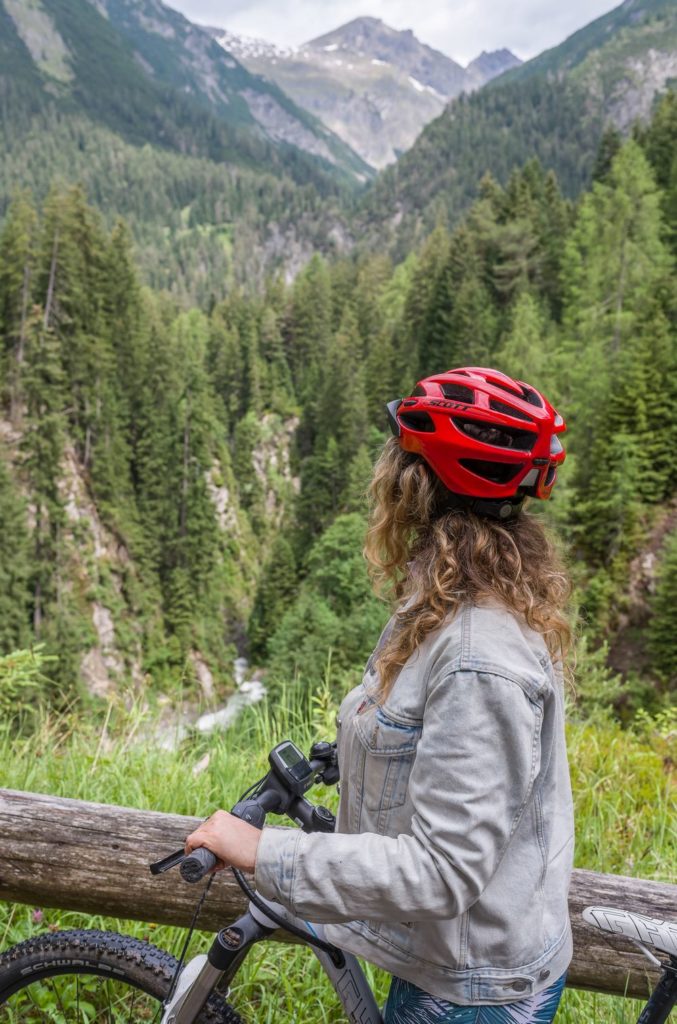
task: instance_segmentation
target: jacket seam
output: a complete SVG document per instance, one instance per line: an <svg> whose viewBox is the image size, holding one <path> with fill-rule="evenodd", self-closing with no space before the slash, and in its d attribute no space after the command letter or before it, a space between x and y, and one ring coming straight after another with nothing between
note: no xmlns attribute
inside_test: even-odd
<svg viewBox="0 0 677 1024"><path fill-rule="evenodd" d="M490 965L476 966L471 966L459 969L450 968L419 956L383 935L382 931L374 929L367 920L362 920L367 931L380 940L381 945L392 948L418 962L446 974L463 976L459 980L478 974L485 976L495 975L507 978L512 975L538 969L549 958L559 951L568 934L570 927L568 919L562 931L551 945L535 960L508 968L497 968ZM389 922L380 922L379 925ZM363 931L351 928L351 930Z"/></svg>
<svg viewBox="0 0 677 1024"><path fill-rule="evenodd" d="M467 909L461 919L460 932L459 962L464 965L464 969L467 969L467 963L469 940L470 914L470 910Z"/></svg>
<svg viewBox="0 0 677 1024"><path fill-rule="evenodd" d="M571 834L567 838L561 845L554 853L549 854L548 861L548 865L569 845L575 842L575 835Z"/></svg>
<svg viewBox="0 0 677 1024"><path fill-rule="evenodd" d="M380 705L380 709L383 715L395 724L400 724L408 726L421 726L423 721L423 717L413 717L400 712L395 712L389 708L386 709L384 705Z"/></svg>
<svg viewBox="0 0 677 1024"><path fill-rule="evenodd" d="M470 666L461 666L447 671L440 682L447 680L453 675L464 674L481 674L495 677L518 686L533 705L541 707L541 701L545 694L545 688L526 685L524 679L507 671L503 668L499 668L492 663L477 663Z"/></svg>
<svg viewBox="0 0 677 1024"><path fill-rule="evenodd" d="M300 844L300 835L297 836L293 846L291 874L289 897L289 905L293 913L299 916L301 916L297 911L296 904L294 898L295 884L297 880L296 864L299 846Z"/></svg>
<svg viewBox="0 0 677 1024"><path fill-rule="evenodd" d="M537 788L534 793L534 807L536 819L536 834L543 861L543 865L538 884L539 891L543 894L544 890L545 881L547 873L548 859L547 845L543 829L543 823L542 802L540 788Z"/></svg>
<svg viewBox="0 0 677 1024"><path fill-rule="evenodd" d="M388 744L376 747L371 746L368 739L368 733L366 729L358 719L355 724L355 729L360 740L369 753L375 756L386 754L392 757L402 756L411 754L415 752L420 735L414 736L407 738L406 743L397 745L393 744ZM397 727L398 723L392 723Z"/></svg>
<svg viewBox="0 0 677 1024"><path fill-rule="evenodd" d="M471 632L470 609L470 605L464 605L462 610L461 627L461 648L460 657L462 665L469 656L471 644Z"/></svg>

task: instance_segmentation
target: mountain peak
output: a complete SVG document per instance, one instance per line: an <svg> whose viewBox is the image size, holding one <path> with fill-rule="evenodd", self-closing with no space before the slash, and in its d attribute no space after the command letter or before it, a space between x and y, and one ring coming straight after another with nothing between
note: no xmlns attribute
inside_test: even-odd
<svg viewBox="0 0 677 1024"><path fill-rule="evenodd" d="M478 84L482 84L510 69L521 65L524 62L506 47L490 52L484 50L467 65L466 72L478 80Z"/></svg>
<svg viewBox="0 0 677 1024"><path fill-rule="evenodd" d="M283 50L263 41L234 36L222 29L216 36L223 47L243 62L251 71L275 82L299 104L324 123L375 169L391 162L412 145L424 125L440 114L449 100L463 92L469 93L485 84L488 80L521 62L506 49L481 54L466 70L448 56L420 41L411 29L397 30L375 16L360 16L293 49Z"/></svg>
<svg viewBox="0 0 677 1024"><path fill-rule="evenodd" d="M368 16L360 16L329 32L317 37L303 44L306 48L321 49L326 45L338 42L350 46L379 32L394 32L379 18Z"/></svg>
<svg viewBox="0 0 677 1024"><path fill-rule="evenodd" d="M460 65L444 54L421 42L410 29L400 30L393 28L377 18L364 16L356 18L332 31L310 41L302 47L305 52L332 53L339 51L344 54L389 64L409 75L424 87L432 88L442 97L454 96L463 86L464 72Z"/></svg>

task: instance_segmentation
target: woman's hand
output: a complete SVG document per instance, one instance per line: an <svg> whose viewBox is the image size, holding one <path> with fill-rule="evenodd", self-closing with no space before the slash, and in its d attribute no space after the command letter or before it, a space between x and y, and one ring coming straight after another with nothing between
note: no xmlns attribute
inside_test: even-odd
<svg viewBox="0 0 677 1024"><path fill-rule="evenodd" d="M206 847L220 859L215 870L220 871L228 865L253 874L256 860L256 854L261 834L260 830L225 811L219 809L186 838L185 849L186 855L199 847Z"/></svg>

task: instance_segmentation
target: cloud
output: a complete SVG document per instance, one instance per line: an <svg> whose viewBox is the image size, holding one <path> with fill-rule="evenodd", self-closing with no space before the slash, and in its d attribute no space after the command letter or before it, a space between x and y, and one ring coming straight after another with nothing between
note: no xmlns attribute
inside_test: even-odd
<svg viewBox="0 0 677 1024"><path fill-rule="evenodd" d="M556 0L445 0L434 4L412 5L410 0L169 0L169 5L179 10L192 20L226 28L235 33L259 37L282 46L298 45L360 16L378 17L397 29L413 29L418 38L465 64L483 49L491 50L506 46L525 60L560 42L573 32L618 5L611 0L570 0L565 5Z"/></svg>

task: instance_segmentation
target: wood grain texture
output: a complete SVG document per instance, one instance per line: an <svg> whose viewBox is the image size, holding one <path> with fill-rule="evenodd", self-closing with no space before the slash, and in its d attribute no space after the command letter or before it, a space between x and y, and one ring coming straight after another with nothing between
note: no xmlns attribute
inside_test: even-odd
<svg viewBox="0 0 677 1024"><path fill-rule="evenodd" d="M0 899L40 907L50 907L122 918L184 926L189 925L201 887L184 884L176 870L152 878L147 866L183 845L185 837L201 821L197 818L133 809L8 790L0 790ZM569 986L620 995L646 997L658 977L642 954L626 940L608 937L586 925L580 915L584 906L606 904L663 919L677 917L677 885L579 870L573 876L569 899L574 936L574 956L567 979ZM246 900L228 871L218 874L201 912L200 927L205 930L217 930L242 912Z"/></svg>

